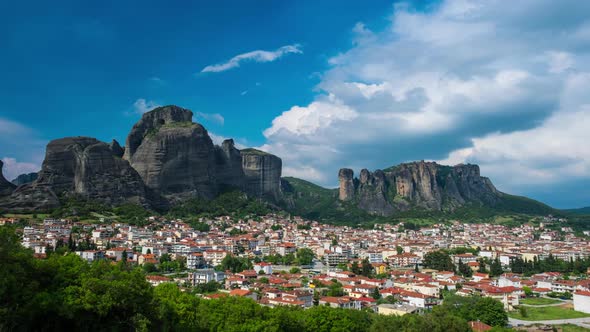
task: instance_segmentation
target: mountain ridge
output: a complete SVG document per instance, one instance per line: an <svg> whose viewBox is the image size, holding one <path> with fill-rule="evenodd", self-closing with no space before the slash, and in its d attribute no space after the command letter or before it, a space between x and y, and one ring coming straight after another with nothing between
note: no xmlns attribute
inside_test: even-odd
<svg viewBox="0 0 590 332"><path fill-rule="evenodd" d="M502 193L495 188L490 179L481 176L478 165L462 165L449 166L423 161L405 163L371 171L363 168L356 178L352 169L341 169L338 174L339 187L335 189L324 188L308 181L291 177L282 177L282 159L272 154L253 148L236 149L233 139L227 139L220 145L214 144L205 127L192 121L193 113L189 110L171 104L144 113L131 129L123 147L115 139L108 143L84 136L60 138L49 142L41 170L32 182L28 175L21 177L22 184L17 186L0 176L0 210L15 212L36 212L59 208L64 197L77 196L111 206L130 203L162 212L193 198L213 199L226 192L235 190L243 192L250 197L292 213L312 219L359 222L376 218L396 218L415 215L433 216L442 214L451 215L460 213L489 215L495 211L540 214L556 213L555 209L534 200Z"/></svg>

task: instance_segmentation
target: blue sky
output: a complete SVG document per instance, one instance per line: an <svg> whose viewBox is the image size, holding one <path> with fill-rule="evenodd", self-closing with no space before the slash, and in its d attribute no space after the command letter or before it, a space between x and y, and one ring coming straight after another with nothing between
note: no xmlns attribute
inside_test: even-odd
<svg viewBox="0 0 590 332"><path fill-rule="evenodd" d="M200 1L173 6L168 2L144 1L60 2L60 6L44 1L0 3L0 74L0 157L4 161L6 178L40 168L46 143L53 138L79 135L92 136L109 142L113 137L123 144L128 131L146 109L159 105L174 104L194 110L195 120L204 124L215 139L232 136L242 145L262 148L283 157L285 174L299 177L333 187L339 167L376 169L406 161L423 159L452 164L464 162L478 163L500 190L533 197L558 207L590 206L590 127L590 37L590 4L578 1L520 1L507 11L504 1L452 0L430 2L352 1Z"/></svg>

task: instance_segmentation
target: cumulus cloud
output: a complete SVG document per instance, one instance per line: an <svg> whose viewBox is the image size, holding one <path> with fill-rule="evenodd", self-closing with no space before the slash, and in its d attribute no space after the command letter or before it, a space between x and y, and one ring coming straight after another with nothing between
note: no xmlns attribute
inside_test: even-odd
<svg viewBox="0 0 590 332"><path fill-rule="evenodd" d="M133 107L134 112L138 114L142 114L161 106L157 103L151 100L147 100L143 98L139 98L134 102Z"/></svg>
<svg viewBox="0 0 590 332"><path fill-rule="evenodd" d="M585 76L590 72L590 50L587 39L590 23L585 13L590 12L590 3L582 2L522 1L511 3L509 12L502 1L447 0L426 12L417 11L409 4L396 4L388 26L381 31L370 31L361 22L352 28L353 48L329 59L330 68L321 75L317 97L310 104L294 106L280 114L264 132L267 141L264 147L283 157L286 175L299 175L334 186L338 167L374 169L416 159L441 160L452 163L475 162L482 164L482 174L490 175L500 188L526 194L531 183L550 185L576 177L590 182L590 156L582 150L581 141L590 140L590 125L587 121L587 92L590 85ZM511 171L501 171L503 167L511 167ZM514 173L519 175L518 180L512 179Z"/></svg>
<svg viewBox="0 0 590 332"><path fill-rule="evenodd" d="M4 177L10 181L20 174L33 172L39 170L44 154L44 149L47 141L39 138L34 130L20 123L11 120L0 118L0 150L4 154L1 157L4 164L3 171Z"/></svg>
<svg viewBox="0 0 590 332"><path fill-rule="evenodd" d="M224 121L225 121L224 117L222 115L218 113L210 113L196 112L195 115L198 118L202 118L202 119L216 123L220 125L224 125Z"/></svg>
<svg viewBox="0 0 590 332"><path fill-rule="evenodd" d="M3 174L6 179L10 181L14 179L19 175L23 174L27 174L33 172L38 172L41 168L39 164L28 162L20 162L13 158L8 157L4 157L2 160L4 164L3 170Z"/></svg>
<svg viewBox="0 0 590 332"><path fill-rule="evenodd" d="M213 73L226 71L240 66L244 62L272 62L288 54L302 54L301 46L298 44L293 45L289 45L283 46L273 51L257 50L237 55L226 62L207 66L200 71L204 73L210 72Z"/></svg>

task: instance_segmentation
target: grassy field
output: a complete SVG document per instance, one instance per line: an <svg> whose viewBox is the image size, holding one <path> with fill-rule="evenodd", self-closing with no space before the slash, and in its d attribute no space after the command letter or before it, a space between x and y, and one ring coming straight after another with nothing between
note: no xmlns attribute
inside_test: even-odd
<svg viewBox="0 0 590 332"><path fill-rule="evenodd" d="M561 301L553 299L543 298L524 298L526 299L521 299L520 302L521 304L534 305L547 305L551 304L560 303Z"/></svg>
<svg viewBox="0 0 590 332"><path fill-rule="evenodd" d="M554 306L550 307L525 307L527 314L524 318L519 311L510 312L508 315L512 318L531 321L545 320L568 319L590 317L590 314L574 311L573 309L567 308L560 306Z"/></svg>
<svg viewBox="0 0 590 332"><path fill-rule="evenodd" d="M37 214L19 214L7 213L3 215L8 218L13 218L32 219L44 219L48 217L50 215L48 214L39 213Z"/></svg>
<svg viewBox="0 0 590 332"><path fill-rule="evenodd" d="M567 324L563 325L557 325L554 327L561 328L563 332L585 332L590 331L590 329L587 329L576 325L570 324Z"/></svg>

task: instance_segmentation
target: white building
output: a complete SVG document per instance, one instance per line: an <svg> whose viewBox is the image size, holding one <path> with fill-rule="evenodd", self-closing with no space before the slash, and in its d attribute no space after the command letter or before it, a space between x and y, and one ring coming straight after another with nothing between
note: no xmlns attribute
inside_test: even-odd
<svg viewBox="0 0 590 332"><path fill-rule="evenodd" d="M259 262L261 263L256 263L254 266L254 270L258 273L260 274L260 271L264 271L262 272L267 275L271 275L273 271L272 269L272 265L271 263L263 262Z"/></svg>
<svg viewBox="0 0 590 332"><path fill-rule="evenodd" d="M573 296L573 300L574 310L586 313L590 313L590 292L586 291L576 291Z"/></svg>
<svg viewBox="0 0 590 332"><path fill-rule="evenodd" d="M221 271L216 271L212 269L201 269L189 274L188 280L194 287L194 285L207 283L211 281L222 282L225 278L225 273Z"/></svg>

